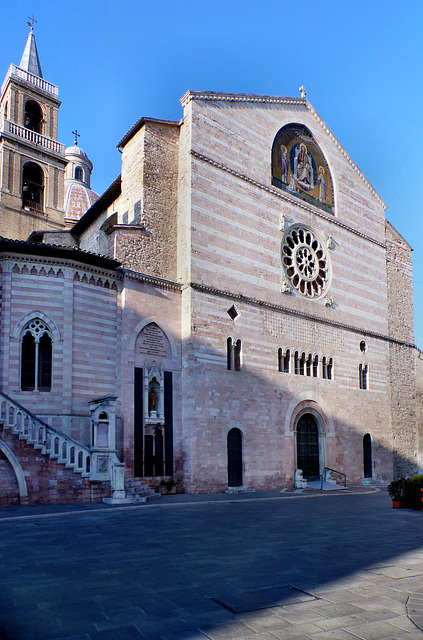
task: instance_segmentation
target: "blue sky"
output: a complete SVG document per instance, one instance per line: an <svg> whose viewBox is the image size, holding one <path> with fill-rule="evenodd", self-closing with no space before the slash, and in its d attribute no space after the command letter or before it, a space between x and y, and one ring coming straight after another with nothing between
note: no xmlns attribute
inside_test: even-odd
<svg viewBox="0 0 423 640"><path fill-rule="evenodd" d="M115 144L140 116L179 120L183 112L179 100L187 89L258 93L295 96L303 83L310 101L388 206L386 217L413 246L415 324L416 342L423 350L423 220L420 193L423 177L423 82L421 78L423 51L423 2L419 0L320 0L266 0L162 1L126 0L75 0L71 3L48 0L20 0L2 5L0 48L0 75L4 76L11 61L18 65L29 30L26 19L34 12L36 37L44 78L59 85L61 101L59 139L67 145L72 145L75 126L81 134L80 143L94 163L92 187L101 194L120 172L120 156Z"/></svg>

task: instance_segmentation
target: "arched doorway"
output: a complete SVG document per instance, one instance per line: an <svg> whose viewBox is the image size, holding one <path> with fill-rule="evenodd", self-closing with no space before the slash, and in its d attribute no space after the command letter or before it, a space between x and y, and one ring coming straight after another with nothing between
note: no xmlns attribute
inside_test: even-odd
<svg viewBox="0 0 423 640"><path fill-rule="evenodd" d="M315 417L310 413L304 413L298 420L296 431L297 433L297 468L302 469L304 478L311 479L320 475L319 440L319 432L317 423Z"/></svg>
<svg viewBox="0 0 423 640"><path fill-rule="evenodd" d="M364 478L373 478L372 461L372 445L370 433L366 433L363 438L363 460L364 474Z"/></svg>
<svg viewBox="0 0 423 640"><path fill-rule="evenodd" d="M227 438L228 471L228 487L235 487L242 486L243 482L242 443L242 432L237 428L232 428L229 432Z"/></svg>

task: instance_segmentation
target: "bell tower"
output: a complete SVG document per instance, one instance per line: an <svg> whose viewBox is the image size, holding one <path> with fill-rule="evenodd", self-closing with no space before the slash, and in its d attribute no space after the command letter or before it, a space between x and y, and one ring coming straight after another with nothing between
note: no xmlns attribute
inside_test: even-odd
<svg viewBox="0 0 423 640"><path fill-rule="evenodd" d="M64 228L64 171L66 163L64 145L57 141L59 99L58 94L58 87L43 78L33 29L34 17L29 23L30 31L19 66L11 64L1 87L0 94L0 236L22 240L26 240L33 231L42 230L58 230Z"/></svg>

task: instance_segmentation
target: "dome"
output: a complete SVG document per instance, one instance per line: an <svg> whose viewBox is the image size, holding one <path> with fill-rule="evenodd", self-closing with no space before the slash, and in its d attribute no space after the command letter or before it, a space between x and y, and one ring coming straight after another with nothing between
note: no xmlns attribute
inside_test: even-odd
<svg viewBox="0 0 423 640"><path fill-rule="evenodd" d="M77 222L98 198L99 196L85 184L79 181L67 180L65 183L65 218L67 222Z"/></svg>
<svg viewBox="0 0 423 640"><path fill-rule="evenodd" d="M64 190L65 216L67 223L76 223L99 197L90 187L90 179L93 166L86 153L82 148L75 144L65 149L65 156L67 163L65 170Z"/></svg>
<svg viewBox="0 0 423 640"><path fill-rule="evenodd" d="M65 149L65 157L72 155L75 156L79 156L88 159L86 152L80 147L76 145L74 145Z"/></svg>

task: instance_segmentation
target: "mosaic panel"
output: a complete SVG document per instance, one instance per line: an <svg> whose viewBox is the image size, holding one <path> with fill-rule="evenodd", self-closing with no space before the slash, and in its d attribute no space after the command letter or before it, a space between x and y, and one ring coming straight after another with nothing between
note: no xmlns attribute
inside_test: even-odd
<svg viewBox="0 0 423 640"><path fill-rule="evenodd" d="M272 184L291 193L297 197L333 214L333 188L331 176L328 165L320 148L314 139L311 133L303 124L289 124L282 128L275 137L272 152Z"/></svg>

